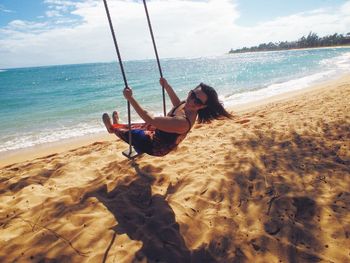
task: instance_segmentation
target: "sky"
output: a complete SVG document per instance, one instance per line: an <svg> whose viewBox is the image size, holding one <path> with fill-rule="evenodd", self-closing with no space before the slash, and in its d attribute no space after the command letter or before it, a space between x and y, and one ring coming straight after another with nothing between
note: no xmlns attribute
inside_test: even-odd
<svg viewBox="0 0 350 263"><path fill-rule="evenodd" d="M261 43L296 40L312 31L321 36L337 33L346 34L350 31L350 0L208 0L148 0L147 4L160 58L197 57L220 56L232 49L253 46ZM117 58L102 0L0 0L0 68L22 67L116 61ZM134 60L155 58L142 0L107 0L121 53L123 60Z"/></svg>

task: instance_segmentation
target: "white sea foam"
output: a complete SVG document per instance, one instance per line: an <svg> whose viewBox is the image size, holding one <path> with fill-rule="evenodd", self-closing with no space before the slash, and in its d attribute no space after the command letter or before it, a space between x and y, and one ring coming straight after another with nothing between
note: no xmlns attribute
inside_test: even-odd
<svg viewBox="0 0 350 263"><path fill-rule="evenodd" d="M105 129L102 125L93 127L86 124L79 124L78 126L69 128L63 128L48 130L44 130L40 132L29 132L21 134L12 134L10 137L4 138L4 142L0 143L0 152L4 152L8 151L21 149L39 145L60 141L66 139L75 138L104 131Z"/></svg>
<svg viewBox="0 0 350 263"><path fill-rule="evenodd" d="M320 82L337 77L340 74L350 71L350 51L337 57L321 60L320 64L325 66L326 70L306 76L299 78L280 83L275 83L268 86L264 88L254 91L246 92L235 94L225 98L221 98L225 105L229 107L231 106L254 102L278 95L289 92L304 89Z"/></svg>
<svg viewBox="0 0 350 263"><path fill-rule="evenodd" d="M328 59L325 59L321 61L320 62L321 65L330 66L328 65L333 65L338 69L344 71L349 71L350 69L350 52L348 52L336 57Z"/></svg>
<svg viewBox="0 0 350 263"><path fill-rule="evenodd" d="M15 133L1 138L0 143L0 153L10 151L22 149L45 144L52 143L67 139L78 138L87 135L94 134L102 132L106 132L106 130L101 121L100 125L99 125L95 123L85 123L79 124L73 127L60 127L55 129L51 129L43 130L39 132L35 132ZM143 120L133 115L132 123L139 123L143 122ZM121 119L121 123L126 123L125 120ZM162 112L156 115L158 116L162 116Z"/></svg>
<svg viewBox="0 0 350 263"><path fill-rule="evenodd" d="M322 72L311 75L297 79L290 80L282 83L273 84L265 88L254 91L236 94L228 97L223 100L225 105L226 106L230 106L242 104L249 103L261 100L278 95L289 92L304 89L335 74L335 70L330 70L328 71Z"/></svg>

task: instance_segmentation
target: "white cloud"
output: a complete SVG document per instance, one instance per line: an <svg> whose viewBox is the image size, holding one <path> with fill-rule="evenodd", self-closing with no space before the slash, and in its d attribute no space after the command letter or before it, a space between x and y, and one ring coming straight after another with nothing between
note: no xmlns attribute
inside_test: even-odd
<svg viewBox="0 0 350 263"><path fill-rule="evenodd" d="M45 13L47 17L55 17L62 16L59 11L55 10L48 10L50 11L46 11Z"/></svg>
<svg viewBox="0 0 350 263"><path fill-rule="evenodd" d="M160 57L195 57L217 55L223 54L233 48L255 45L263 42L289 40L295 40L311 31L315 32L321 36L334 33L346 33L350 26L350 1L340 7L329 10L315 10L311 12L300 13L285 17L280 17L268 22L249 27L239 26L236 22L240 15L234 2L227 0L192 1L176 0L155 0L147 2ZM102 1L91 0L82 2L77 2L57 0L44 0L50 7L48 11L58 11L51 14L51 23L35 23L21 20L13 21L5 28L0 29L0 68L8 67L90 62L115 60L116 56L104 8ZM110 11L116 31L121 53L124 59L141 59L154 57L153 49L142 2L127 0L108 0ZM64 15L70 14L81 18L80 22L65 16L52 16L53 14Z"/></svg>
<svg viewBox="0 0 350 263"><path fill-rule="evenodd" d="M76 2L63 0L45 0L44 3L52 5L65 6L75 6L76 4Z"/></svg>
<svg viewBox="0 0 350 263"><path fill-rule="evenodd" d="M49 10L45 12L46 16L50 18L53 17L58 17L63 16L66 12L67 14L70 10L74 10L79 4L79 2L68 1L58 0L45 0L44 3L47 4L48 4L48 8Z"/></svg>
<svg viewBox="0 0 350 263"><path fill-rule="evenodd" d="M258 36L252 41L247 40L247 42L258 43L272 41L295 40L299 39L302 35L306 35L311 31L316 33L320 36L336 33L344 33L350 25L350 13L342 13L343 7L332 12L326 10L317 10L310 12L301 13L275 19L275 20L260 24L255 27L249 28L250 34Z"/></svg>
<svg viewBox="0 0 350 263"><path fill-rule="evenodd" d="M13 13L15 12L9 9L5 8L5 6L1 5L0 6L0 12L9 13Z"/></svg>
<svg viewBox="0 0 350 263"><path fill-rule="evenodd" d="M10 32L15 36L20 32L30 32L34 33L38 30L41 32L47 25L47 23L38 23L29 21L21 20L14 20L10 22L5 29L7 29L9 33Z"/></svg>

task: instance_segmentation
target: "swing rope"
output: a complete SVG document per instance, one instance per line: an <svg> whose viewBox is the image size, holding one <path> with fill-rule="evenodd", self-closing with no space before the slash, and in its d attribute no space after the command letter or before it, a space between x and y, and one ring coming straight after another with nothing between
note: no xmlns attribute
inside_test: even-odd
<svg viewBox="0 0 350 263"><path fill-rule="evenodd" d="M128 86L126 76L123 65L117 41L110 14L107 2L107 0L103 0L108 20L113 39L121 71L123 78L124 83L126 89ZM156 57L157 62L160 75L161 79L163 76L159 58L155 41L151 23L147 7L146 0L143 0L143 2L147 19L150 32ZM128 154L122 153L129 158L131 158L135 157L133 153L132 143L131 128L131 122L130 103L128 100L127 104L128 118L129 140L129 152ZM165 90L164 86L162 84L163 106L163 111L165 117L166 115L165 91Z"/></svg>
<svg viewBox="0 0 350 263"><path fill-rule="evenodd" d="M114 43L117 54L120 67L123 78L124 84L126 89L128 86L126 76L123 65L121 56L119 50L119 49L112 22L110 15L109 10L107 3L107 0L103 0L107 16ZM127 101L128 120L129 138L129 152L126 156L130 158L131 155L133 150L132 145L131 126L131 120L130 107L130 103L131 102Z"/></svg>
<svg viewBox="0 0 350 263"><path fill-rule="evenodd" d="M150 32L153 44L154 50L156 57L159 71L161 79L163 77L162 71L159 58L155 41L154 36L150 19L147 7L146 0L143 0L143 2L147 19ZM163 105L163 111L165 117L166 115L166 111L165 94L165 90L163 84L162 87Z"/></svg>

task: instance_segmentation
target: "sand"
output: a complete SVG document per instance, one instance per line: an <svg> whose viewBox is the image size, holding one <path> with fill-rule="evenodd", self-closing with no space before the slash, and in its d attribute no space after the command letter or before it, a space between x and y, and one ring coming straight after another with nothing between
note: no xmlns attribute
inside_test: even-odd
<svg viewBox="0 0 350 263"><path fill-rule="evenodd" d="M120 152L127 148L125 144L112 138L101 139L74 149L51 149L52 153L44 156L26 155L27 162L9 158L0 168L0 262L199 262L350 262L350 76L324 84L308 90L255 105L235 110L235 119L196 126L177 150L162 158L144 155L133 162L126 159Z"/></svg>

